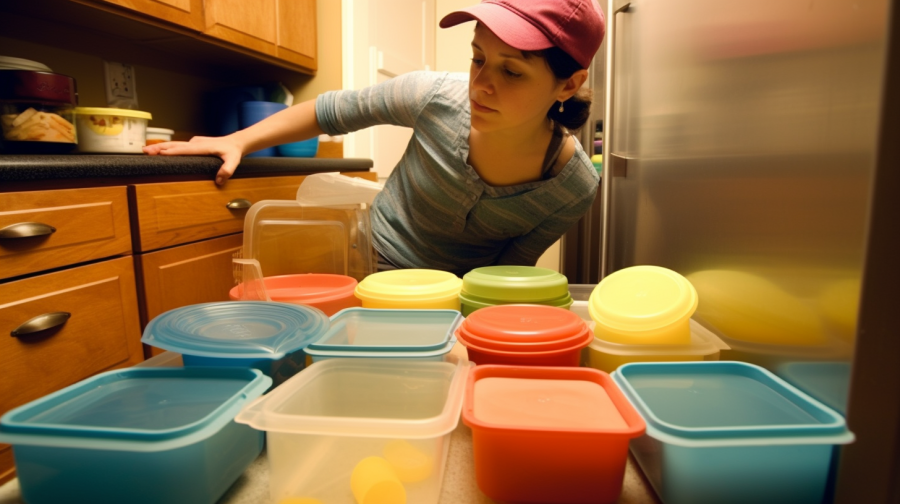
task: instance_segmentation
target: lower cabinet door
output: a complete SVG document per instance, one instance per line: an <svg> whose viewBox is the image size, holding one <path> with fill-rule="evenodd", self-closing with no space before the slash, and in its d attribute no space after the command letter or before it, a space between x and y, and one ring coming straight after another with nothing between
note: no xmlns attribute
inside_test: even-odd
<svg viewBox="0 0 900 504"><path fill-rule="evenodd" d="M0 401L0 414L105 370L133 365L143 360L133 258L129 256L98 263L0 284ZM0 482L13 476L11 451L8 445L0 445Z"/></svg>
<svg viewBox="0 0 900 504"><path fill-rule="evenodd" d="M229 289L235 286L232 264L232 258L242 248L243 233L236 234L140 255L139 259L143 290L142 327L155 317L167 311L180 307L193 304L229 300ZM160 354L163 350L148 346L145 350L148 356Z"/></svg>

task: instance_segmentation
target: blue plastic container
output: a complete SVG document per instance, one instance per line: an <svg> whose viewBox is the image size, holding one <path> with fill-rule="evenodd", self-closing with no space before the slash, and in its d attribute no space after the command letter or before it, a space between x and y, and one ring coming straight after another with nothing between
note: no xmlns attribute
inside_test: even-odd
<svg viewBox="0 0 900 504"><path fill-rule="evenodd" d="M217 92L212 95L209 109L212 120L210 125L213 129L215 136L224 136L235 132L241 129L240 118L240 107L242 103L249 101L264 101L266 93L264 88L260 86L248 86L225 89Z"/></svg>
<svg viewBox="0 0 900 504"><path fill-rule="evenodd" d="M276 147L279 155L286 157L315 157L317 153L319 142L318 136L308 140L280 145Z"/></svg>
<svg viewBox="0 0 900 504"><path fill-rule="evenodd" d="M240 125L242 129L246 128L278 112L289 108L284 103L280 103L263 101L245 101L240 104ZM246 155L245 157L272 157L277 156L277 149L274 147L270 147Z"/></svg>
<svg viewBox="0 0 900 504"><path fill-rule="evenodd" d="M153 319L145 328L142 341L149 345L182 354L184 366L231 366L256 368L273 379L276 385L303 369L305 365L304 349L309 343L318 339L327 331L330 321L322 311L309 306L275 302L247 301L235 301L191 305L166 312Z"/></svg>
<svg viewBox="0 0 900 504"><path fill-rule="evenodd" d="M854 438L838 413L800 391L765 369L750 363L718 362L632 363L621 366L613 374L614 379L647 423L646 435L631 442L631 450L662 501L668 504L738 504L763 503L820 504L824 495L833 446L852 442Z"/></svg>
<svg viewBox="0 0 900 504"><path fill-rule="evenodd" d="M234 418L244 405L261 395L272 381L257 370L232 368L131 368L103 373L7 412L0 420L0 441L12 444L23 501L33 504L57 504L63 502L153 504L192 504L215 503L261 452L264 442L264 433L234 422Z"/></svg>

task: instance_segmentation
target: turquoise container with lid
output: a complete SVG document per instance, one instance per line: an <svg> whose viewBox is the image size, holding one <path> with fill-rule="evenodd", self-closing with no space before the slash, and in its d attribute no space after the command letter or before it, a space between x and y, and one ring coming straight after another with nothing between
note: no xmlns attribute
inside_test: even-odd
<svg viewBox="0 0 900 504"><path fill-rule="evenodd" d="M473 269L463 276L460 298L463 316L467 316L475 310L489 306L507 304L541 304L569 309L572 303L572 298L568 290L568 280L566 276L550 269L530 266L490 266Z"/></svg>
<svg viewBox="0 0 900 504"><path fill-rule="evenodd" d="M154 504L162 502L174 504L211 504L216 502L259 454L264 446L264 433L234 422L234 418L245 405L262 395L273 381L258 370L245 368L198 368L130 368L102 373L8 412L0 420L0 441L13 445L19 483L24 501L33 504L69 502Z"/></svg>
<svg viewBox="0 0 900 504"><path fill-rule="evenodd" d="M779 502L803 504L820 504L825 493L830 461L835 446L852 442L854 438L840 414L804 393L762 367L740 362L714 362L631 363L620 366L613 374L614 379L647 423L646 435L632 441L631 450L662 501L668 504L698 504Z"/></svg>

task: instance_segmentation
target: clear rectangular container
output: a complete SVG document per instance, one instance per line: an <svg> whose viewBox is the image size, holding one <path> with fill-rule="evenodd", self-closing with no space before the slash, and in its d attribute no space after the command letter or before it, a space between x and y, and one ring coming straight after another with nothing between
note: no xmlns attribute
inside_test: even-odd
<svg viewBox="0 0 900 504"><path fill-rule="evenodd" d="M439 350L449 342L462 319L462 315L456 310L418 310L350 308L341 311L332 316L330 329L320 338L307 347L316 350L397 352Z"/></svg>
<svg viewBox="0 0 900 504"><path fill-rule="evenodd" d="M23 500L31 504L55 504L63 502L166 504L199 504L216 502L259 454L264 445L264 434L232 420L246 403L262 394L272 381L258 370L234 368L151 368L141 367L102 373L8 412L0 420L0 441L13 445L18 477Z"/></svg>
<svg viewBox="0 0 900 504"><path fill-rule="evenodd" d="M646 435L631 442L631 451L658 495L667 504L753 504L765 502L800 504L821 504L824 494L834 447L852 442L854 437L839 414L761 367L740 362L635 363L623 365L612 376L647 423Z"/></svg>
<svg viewBox="0 0 900 504"><path fill-rule="evenodd" d="M467 374L471 365L468 361L455 359L451 362L411 362L369 359L330 359L312 365L265 396L248 405L235 419L267 433L267 454L270 466L270 501L275 504L289 498L312 498L328 504L358 504L366 502L406 502L412 504L437 504L451 435L457 426ZM370 501L378 491L393 492L393 500Z"/></svg>

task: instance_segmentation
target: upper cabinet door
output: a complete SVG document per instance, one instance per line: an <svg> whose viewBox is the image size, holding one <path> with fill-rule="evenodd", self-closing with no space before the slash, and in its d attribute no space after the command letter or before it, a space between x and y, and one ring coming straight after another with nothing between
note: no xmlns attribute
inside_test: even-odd
<svg viewBox="0 0 900 504"><path fill-rule="evenodd" d="M282 59L316 70L317 47L316 16L316 0L278 0L277 23L277 56Z"/></svg>
<svg viewBox="0 0 900 504"><path fill-rule="evenodd" d="M198 31L202 31L204 27L203 0L102 0L102 1L139 12L145 15Z"/></svg>
<svg viewBox="0 0 900 504"><path fill-rule="evenodd" d="M205 7L205 34L261 53L273 56L277 56L277 11L276 0L206 0ZM312 23L316 20L313 14Z"/></svg>

